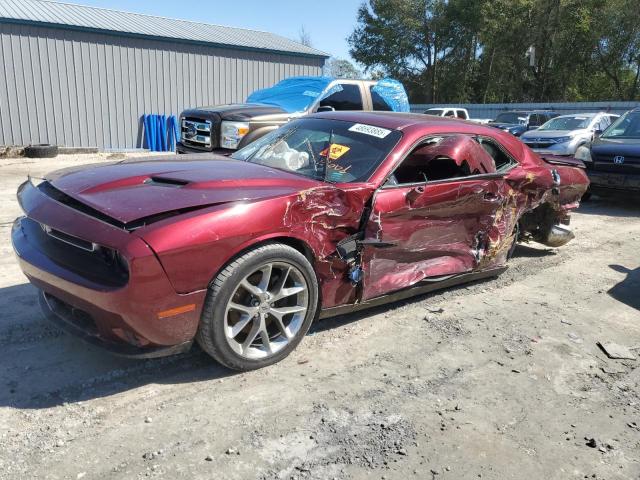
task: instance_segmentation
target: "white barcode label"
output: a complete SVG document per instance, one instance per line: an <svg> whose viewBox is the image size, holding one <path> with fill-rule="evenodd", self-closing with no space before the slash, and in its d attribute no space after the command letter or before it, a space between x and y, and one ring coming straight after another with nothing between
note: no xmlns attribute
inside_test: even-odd
<svg viewBox="0 0 640 480"><path fill-rule="evenodd" d="M368 135L377 137L378 138L384 138L391 133L391 130L386 129L369 125L361 124L355 124L347 130Z"/></svg>

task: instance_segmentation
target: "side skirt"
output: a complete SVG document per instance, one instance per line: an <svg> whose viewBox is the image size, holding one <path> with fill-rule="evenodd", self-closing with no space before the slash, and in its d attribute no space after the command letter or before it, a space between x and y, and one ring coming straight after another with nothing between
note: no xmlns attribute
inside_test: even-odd
<svg viewBox="0 0 640 480"><path fill-rule="evenodd" d="M457 275L438 281L421 282L411 287L368 300L358 304L343 305L324 309L320 312L319 319L329 318L339 315L356 312L362 310L406 299L415 296L424 294L469 282L490 278L498 276L507 270L507 266L477 272L473 272Z"/></svg>

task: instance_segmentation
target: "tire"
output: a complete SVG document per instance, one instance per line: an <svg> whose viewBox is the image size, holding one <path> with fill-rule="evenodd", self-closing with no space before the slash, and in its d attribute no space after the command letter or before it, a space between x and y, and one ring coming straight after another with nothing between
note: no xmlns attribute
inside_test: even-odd
<svg viewBox="0 0 640 480"><path fill-rule="evenodd" d="M318 282L312 266L305 256L290 246L271 242L251 250L232 261L219 273L211 283L206 297L196 338L202 349L220 363L231 369L242 371L254 370L274 364L288 356L302 340L314 320L318 304Z"/></svg>
<svg viewBox="0 0 640 480"><path fill-rule="evenodd" d="M24 148L24 155L29 158L55 158L58 154L58 147L54 145L44 144L37 145L31 145Z"/></svg>

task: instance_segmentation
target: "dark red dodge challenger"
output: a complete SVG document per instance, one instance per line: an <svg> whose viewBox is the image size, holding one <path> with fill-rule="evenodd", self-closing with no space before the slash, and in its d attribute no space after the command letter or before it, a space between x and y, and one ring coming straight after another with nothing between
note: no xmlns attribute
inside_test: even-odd
<svg viewBox="0 0 640 480"><path fill-rule="evenodd" d="M242 149L230 158L208 154L94 165L58 171L36 182L32 178L19 187L18 199L26 215L16 220L11 237L24 273L41 291L41 304L47 316L88 341L125 355L151 357L186 351L195 338L205 351L228 367L241 370L259 368L281 360L297 346L315 318L330 316L501 273L518 240L533 240L556 248L574 237L564 225L589 184L582 163L573 159L541 159L513 136L489 127L450 119L398 113L331 112L295 120Z"/></svg>

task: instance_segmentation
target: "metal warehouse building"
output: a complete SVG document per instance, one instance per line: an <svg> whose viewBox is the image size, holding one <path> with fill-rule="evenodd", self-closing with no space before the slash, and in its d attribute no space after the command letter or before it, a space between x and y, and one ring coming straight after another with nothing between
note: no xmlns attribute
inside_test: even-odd
<svg viewBox="0 0 640 480"><path fill-rule="evenodd" d="M29 0L0 0L0 145L21 145L47 143L76 147L133 148L142 146L142 115L146 113L178 114L186 107L242 102L254 90L267 87L286 77L298 75L320 75L327 55L291 40L269 33L47 1Z"/></svg>

